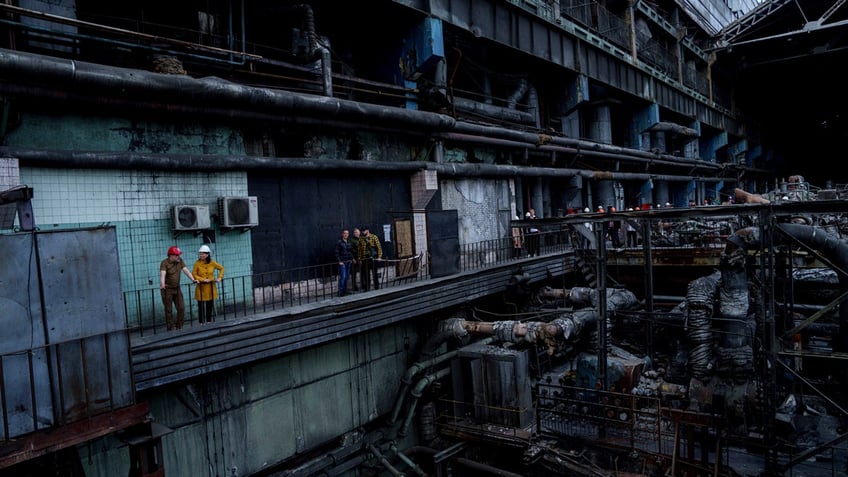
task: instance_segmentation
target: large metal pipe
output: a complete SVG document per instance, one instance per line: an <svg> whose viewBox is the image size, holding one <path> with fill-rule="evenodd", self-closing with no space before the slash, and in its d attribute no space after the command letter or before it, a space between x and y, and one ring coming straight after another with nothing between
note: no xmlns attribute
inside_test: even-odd
<svg viewBox="0 0 848 477"><path fill-rule="evenodd" d="M0 83L0 92L19 96L61 100L78 95L79 99L96 104L114 105L119 103L159 110L186 109L196 113L204 112L231 117L253 117L258 114L281 122L313 118L342 121L359 128L386 127L396 130L414 130L420 133L452 132L510 140L529 145L554 145L572 148L578 153L605 153L622 159L633 158L660 160L694 169L720 170L722 166L714 163L567 138L457 121L448 115L365 103L309 94L242 85L212 77L196 79L183 75L169 75L0 49L0 73L17 81ZM116 98L133 98L124 101Z"/></svg>
<svg viewBox="0 0 848 477"><path fill-rule="evenodd" d="M434 133L433 137L452 141L518 148L525 148L529 150L563 154L584 156L589 158L593 157L612 160L624 160L634 162L646 163L679 167L685 167L688 171L698 167L690 161L683 163L664 159L643 157L634 153L633 149L626 153L616 153L599 150L589 150L581 149L575 146L569 146L553 144L541 144L521 141L513 139L496 138L486 136L447 132ZM700 166L705 169L719 169L718 164L704 163Z"/></svg>
<svg viewBox="0 0 848 477"><path fill-rule="evenodd" d="M332 97L333 93L332 86L332 80L331 59L329 49L321 44L315 27L314 13L311 6L307 4L298 4L292 8L304 11L304 23L309 42L309 50L308 55L310 58L316 58L320 59L322 70L322 89L324 96Z"/></svg>
<svg viewBox="0 0 848 477"><path fill-rule="evenodd" d="M235 116L245 109L276 114L296 114L341 119L362 124L374 123L399 127L421 127L433 131L450 129L456 122L454 118L446 115L371 104L315 95L241 85L212 77L197 79L182 75L169 75L6 50L0 50L0 72L24 85L29 85L27 89L18 89L17 93L35 96L54 94L56 88L68 93L88 93L93 101L98 97L130 97L156 104L160 109L168 107L162 103L187 104L202 104L229 108L229 112ZM0 92L6 92L9 82L2 82Z"/></svg>
<svg viewBox="0 0 848 477"><path fill-rule="evenodd" d="M443 177L556 177L567 178L578 176L595 180L646 180L650 179L685 182L703 179L699 176L682 176L584 170L578 169L552 168L486 164L411 162L358 161L348 160L218 155L139 153L133 152L111 152L65 151L4 147L0 147L0 156L19 159L25 166L65 168L91 168L128 170L149 169L194 171L260 170L343 171L379 171L403 173L411 173L427 169L435 170Z"/></svg>
<svg viewBox="0 0 848 477"><path fill-rule="evenodd" d="M848 279L845 274L848 270L848 245L835 236L827 233L821 228L806 225L785 223L776 225L779 229L788 235L809 247L818 251L830 261L837 269L841 294L848 291ZM848 352L848 304L842 302L839 307L839 334L834 346L834 351Z"/></svg>

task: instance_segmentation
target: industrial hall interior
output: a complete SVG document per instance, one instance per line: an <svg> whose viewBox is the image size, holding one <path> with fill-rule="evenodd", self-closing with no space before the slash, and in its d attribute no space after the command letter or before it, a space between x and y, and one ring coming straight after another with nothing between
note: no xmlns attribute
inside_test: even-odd
<svg viewBox="0 0 848 477"><path fill-rule="evenodd" d="M848 10L845 0L274 0L11 0L0 2L0 332L0 477L550 477L719 477L845 476L848 472L848 183L843 176L848 114Z"/></svg>

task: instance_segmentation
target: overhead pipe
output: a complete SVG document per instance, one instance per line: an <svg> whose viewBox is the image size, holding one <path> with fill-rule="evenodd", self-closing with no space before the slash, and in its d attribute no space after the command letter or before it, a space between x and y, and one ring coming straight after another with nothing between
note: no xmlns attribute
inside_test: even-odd
<svg viewBox="0 0 848 477"><path fill-rule="evenodd" d="M111 95L118 97L130 97L155 104L159 109L168 108L163 102L172 102L176 104L204 104L230 107L218 112L226 112L237 117L244 108L277 115L286 114L311 115L324 118L337 118L361 124L376 123L402 128L411 126L433 130L448 130L456 123L455 119L446 115L371 104L329 97L242 85L213 77L197 79L182 75L169 75L21 52L0 49L0 71L13 75L16 80L29 87L16 92L32 96L49 95L58 87L66 94L75 92L92 94L91 101ZM7 92L8 82L0 83L0 92Z"/></svg>
<svg viewBox="0 0 848 477"><path fill-rule="evenodd" d="M79 168L124 169L128 170L149 169L196 171L216 171L239 170L250 171L263 170L340 171L377 171L407 173L414 173L431 167L433 164L422 162L398 162L364 161L306 158L291 158L225 155L167 154L155 153L64 151L19 148L0 146L0 156L5 157L13 157L30 166Z"/></svg>
<svg viewBox="0 0 848 477"><path fill-rule="evenodd" d="M678 175L598 171L586 169L562 168L554 168L526 166L461 163L438 164L433 167L442 176L473 177L511 177L518 176L541 177L554 177L567 178L578 176L588 179L595 180L663 180L671 182L683 182L704 180L704 176Z"/></svg>
<svg viewBox="0 0 848 477"><path fill-rule="evenodd" d="M700 135L697 130L673 123L669 122L658 122L649 128L650 131L654 131L671 132L680 135L690 137L699 137Z"/></svg>
<svg viewBox="0 0 848 477"><path fill-rule="evenodd" d="M651 159L664 159L678 162L683 161L691 165L700 165L721 168L719 164L666 154L627 148L578 139L509 129L498 126L490 126L471 123L457 122L452 130L459 133L466 133L514 140L534 144L552 144L579 148L582 151L601 151L618 154L624 154Z"/></svg>
<svg viewBox="0 0 848 477"><path fill-rule="evenodd" d="M459 142L473 143L496 146L530 149L537 151L556 153L562 153L575 156L594 157L612 160L623 160L650 164L671 166L685 168L690 170L700 168L712 170L721 169L720 165L713 163L694 164L690 161L685 162L643 157L630 153L618 153L590 150L583 150L573 146L569 146L523 142L514 140L447 132L442 132L431 135L437 138Z"/></svg>
<svg viewBox="0 0 848 477"><path fill-rule="evenodd" d="M13 75L21 84L0 83L0 92L24 96L63 100L77 93L80 100L109 105L125 104L153 109L181 110L242 118L263 116L264 120L307 122L312 118L346 121L352 127L386 126L398 131L421 131L418 133L452 132L511 140L530 145L555 145L575 148L577 154L606 153L622 159L635 158L670 161L669 165L722 169L719 164L580 140L457 121L449 115L372 104L295 92L242 85L212 77L197 79L182 75L169 75L0 49L0 71ZM133 98L127 101L115 98Z"/></svg>
<svg viewBox="0 0 848 477"><path fill-rule="evenodd" d="M526 112L493 105L460 97L455 97L452 104L457 111L469 113L475 115L483 116L511 123L526 125L532 125L536 122L533 115Z"/></svg>
<svg viewBox="0 0 848 477"><path fill-rule="evenodd" d="M389 173L412 173L424 170L434 170L444 177L562 177L567 178L578 176L595 180L660 180L684 182L704 179L699 176L681 176L658 174L597 171L581 169L550 168L504 165L456 163L359 161L330 159L270 157L229 155L172 154L125 152L61 151L0 146L0 156L17 158L27 166L66 168L91 168L129 170L144 169L196 171L221 171L232 170L261 171L265 170L336 171L383 171Z"/></svg>

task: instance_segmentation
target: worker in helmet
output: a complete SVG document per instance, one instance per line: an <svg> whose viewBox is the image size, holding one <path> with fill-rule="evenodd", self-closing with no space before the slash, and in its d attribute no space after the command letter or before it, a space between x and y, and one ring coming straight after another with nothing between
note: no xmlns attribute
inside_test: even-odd
<svg viewBox="0 0 848 477"><path fill-rule="evenodd" d="M214 300L218 298L217 282L221 282L224 276L224 268L222 265L211 258L211 250L209 246L204 244L198 249L198 258L193 266L192 275L196 278L197 282L195 293L195 298L198 303L198 320L200 324L214 322Z"/></svg>
<svg viewBox="0 0 848 477"><path fill-rule="evenodd" d="M192 282L198 283L181 258L182 252L177 246L171 246L167 252L168 257L160 263L160 290L165 311L166 325L168 330L178 329L182 328L184 322L185 306L180 284L180 272L184 273ZM173 319L173 307L176 307L177 312L176 323Z"/></svg>

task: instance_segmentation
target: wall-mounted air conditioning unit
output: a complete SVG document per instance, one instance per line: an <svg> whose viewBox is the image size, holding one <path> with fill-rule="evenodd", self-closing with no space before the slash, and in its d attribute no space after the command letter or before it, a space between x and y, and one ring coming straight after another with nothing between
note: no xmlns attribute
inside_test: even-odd
<svg viewBox="0 0 848 477"><path fill-rule="evenodd" d="M253 196L247 197L218 197L218 219L222 228L240 228L258 226L258 202L257 197Z"/></svg>
<svg viewBox="0 0 848 477"><path fill-rule="evenodd" d="M178 205L173 208L174 231L186 231L205 230L211 228L210 212L208 206L196 205Z"/></svg>

